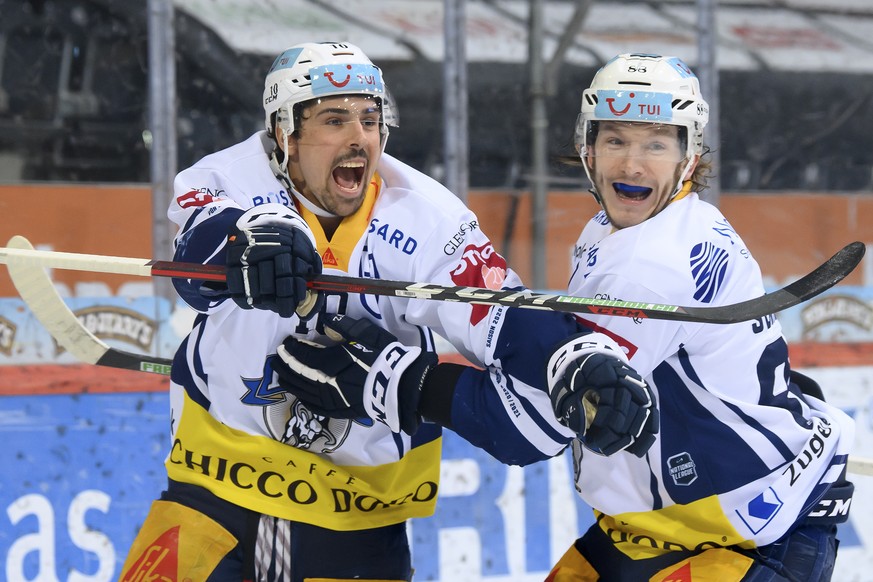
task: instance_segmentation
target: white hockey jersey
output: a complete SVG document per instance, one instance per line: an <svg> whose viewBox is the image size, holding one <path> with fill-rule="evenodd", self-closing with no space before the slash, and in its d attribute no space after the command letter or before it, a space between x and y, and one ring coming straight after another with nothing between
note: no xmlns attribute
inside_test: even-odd
<svg viewBox="0 0 873 582"><path fill-rule="evenodd" d="M599 513L599 525L621 550L632 557L647 557L667 550L739 545L747 548L768 544L782 537L797 520L804 518L844 467L853 438L854 423L844 412L816 399L800 395L797 385L790 383L788 349L776 316L730 325L721 325L586 315L581 318L616 339L627 351L632 365L655 391L661 416L660 434L645 459L623 452L606 459L574 443L577 488L582 498ZM575 246L569 294L609 299L689 306L728 305L764 294L760 268L739 236L716 208L689 193L672 202L659 214L634 227L614 231L602 210L586 225Z"/></svg>
<svg viewBox="0 0 873 582"><path fill-rule="evenodd" d="M278 345L289 335L325 342L319 316L303 323L296 317L284 319L269 311L240 309L220 292L196 281L175 281L178 292L200 315L177 353L173 366L171 390L173 448L166 463L170 479L199 485L233 503L269 515L340 530L375 527L432 514L438 490L441 434L439 426L425 423L414 436L391 433L384 425L365 419L331 419L315 415L276 385L271 365ZM431 330L445 337L458 351L483 368L464 371L454 393L451 428L505 463L524 464L559 454L574 435L555 421L545 389L545 362L556 343L578 329L573 318L555 313L343 293L328 295L324 311L372 319L406 344L434 348ZM522 285L482 231L476 216L440 184L384 153L362 208L344 221L329 241L314 216L304 208L299 210L313 231L326 273L397 280L498 288ZM267 160L273 142L261 131L244 142L208 156L177 176L168 216L181 228L176 238L176 260L223 264L226 233L244 209L274 201L295 209L292 197L274 176Z"/></svg>

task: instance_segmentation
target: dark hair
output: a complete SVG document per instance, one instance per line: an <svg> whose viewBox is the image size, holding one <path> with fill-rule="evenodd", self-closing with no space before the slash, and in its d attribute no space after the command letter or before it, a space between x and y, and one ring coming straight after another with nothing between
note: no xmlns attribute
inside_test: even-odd
<svg viewBox="0 0 873 582"><path fill-rule="evenodd" d="M267 129L267 135L270 137L275 137L276 131L275 131L277 112L270 113L270 123Z"/></svg>
<svg viewBox="0 0 873 582"><path fill-rule="evenodd" d="M709 178L711 178L712 162L709 156L711 150L708 146L704 144L702 153L695 169L690 179L692 184L691 191L697 192L701 192L707 188Z"/></svg>

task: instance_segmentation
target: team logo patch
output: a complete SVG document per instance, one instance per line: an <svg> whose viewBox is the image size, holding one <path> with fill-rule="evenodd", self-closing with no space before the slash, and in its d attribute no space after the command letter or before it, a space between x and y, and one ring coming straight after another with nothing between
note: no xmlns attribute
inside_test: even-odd
<svg viewBox="0 0 873 582"><path fill-rule="evenodd" d="M186 209L192 207L200 207L208 205L214 201L212 194L207 191L193 190L177 197L177 202L181 208Z"/></svg>
<svg viewBox="0 0 873 582"><path fill-rule="evenodd" d="M743 522L753 533L757 534L766 527L779 511L783 505L783 503L773 488L769 488L748 502L745 513L737 509L737 514Z"/></svg>
<svg viewBox="0 0 873 582"><path fill-rule="evenodd" d="M245 391L240 399L244 404L263 407L263 418L270 435L274 439L301 449L322 453L332 452L342 445L349 433L353 422L367 426L371 425L373 421L367 418L353 420L349 419L331 418L316 414L304 406L297 398L281 388L278 383L273 368L273 360L279 356L271 355L265 361L262 376L254 378L241 378Z"/></svg>
<svg viewBox="0 0 873 582"><path fill-rule="evenodd" d="M696 289L693 296L697 300L704 303L710 303L718 292L724 280L728 263L728 252L710 242L695 244L690 254L690 266Z"/></svg>
<svg viewBox="0 0 873 582"><path fill-rule="evenodd" d="M462 260L451 274L451 278L455 285L473 287L483 287L493 290L500 289L505 279L507 267L505 259L497 253L490 242L480 246L468 245L462 253ZM471 324L476 325L486 317L489 309L488 305L473 305L471 313Z"/></svg>
<svg viewBox="0 0 873 582"><path fill-rule="evenodd" d="M696 480L698 476L695 463L688 452L683 452L667 459L667 464L669 473L673 480L675 485L680 486L687 486L691 484Z"/></svg>

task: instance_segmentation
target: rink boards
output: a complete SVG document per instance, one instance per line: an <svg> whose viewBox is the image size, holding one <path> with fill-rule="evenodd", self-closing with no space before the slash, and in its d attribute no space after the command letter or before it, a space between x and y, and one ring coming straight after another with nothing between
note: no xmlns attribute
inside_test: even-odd
<svg viewBox="0 0 873 582"><path fill-rule="evenodd" d="M18 299L0 299L0 382L0 468L0 563L6 564L0 578L8 580L115 580L119 575L124 556L151 503L164 486L168 405L166 377L80 365L59 349ZM572 486L572 464L568 454L525 468L504 466L447 431L444 440L440 502L435 517L413 521L410 531L417 580L466 581L541 581L555 561L592 521L591 511L576 496ZM790 341L842 337L854 344L821 343L820 362L808 353L799 359L815 366L801 369L822 382L828 399L854 416L857 422L856 453L873 457L873 367L850 357L853 347L868 341L863 308L871 303L866 288L840 288L814 305L801 306L779 316ZM151 298L131 299L69 300L68 305L118 348L134 352L146 344L165 350L178 342L175 317ZM873 524L860 518L873 512L873 477L853 477L857 487L849 522L842 527L837 580L867 580L873 568ZM824 366L831 360L841 367Z"/></svg>

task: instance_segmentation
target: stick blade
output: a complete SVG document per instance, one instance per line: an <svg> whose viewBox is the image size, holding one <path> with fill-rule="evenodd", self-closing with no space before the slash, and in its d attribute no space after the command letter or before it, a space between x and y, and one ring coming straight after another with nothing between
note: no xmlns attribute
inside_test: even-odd
<svg viewBox="0 0 873 582"><path fill-rule="evenodd" d="M12 282L22 299L39 322L46 328L57 343L79 360L85 363L115 368L150 372L169 375L171 360L139 355L112 348L98 338L80 322L73 312L67 307L44 268L26 259L8 258L6 263ZM24 236L16 235L9 240L7 247L16 249L33 250L31 243Z"/></svg>
<svg viewBox="0 0 873 582"><path fill-rule="evenodd" d="M873 458L858 457L852 454L850 454L847 466L847 472L862 475L873 476Z"/></svg>
<svg viewBox="0 0 873 582"><path fill-rule="evenodd" d="M771 310L766 315L790 308L821 294L834 286L841 281L859 265L865 254L866 246L862 243L857 241L847 245L828 260L807 275L779 290L765 296L759 306L760 310ZM747 319L756 319L761 314ZM742 307L738 306L738 311L742 311Z"/></svg>
<svg viewBox="0 0 873 582"><path fill-rule="evenodd" d="M33 314L61 346L81 361L90 364L95 364L109 348L106 344L81 325L75 315L71 312L55 289L51 280L43 268L11 257L7 262L7 268L12 282L19 294ZM24 236L16 235L8 241L7 246L11 248L33 250L31 243Z"/></svg>
<svg viewBox="0 0 873 582"><path fill-rule="evenodd" d="M735 323L757 319L788 309L822 293L840 282L858 266L865 255L866 247L864 243L856 241L847 245L825 262L808 274L783 288L756 298L731 305L706 308L687 307L683 309L689 315L685 320L711 323Z"/></svg>
<svg viewBox="0 0 873 582"><path fill-rule="evenodd" d="M805 301L832 287L841 281L857 267L865 255L866 245L858 240L847 245L827 261L806 276L784 288L786 292L796 297L798 303Z"/></svg>

